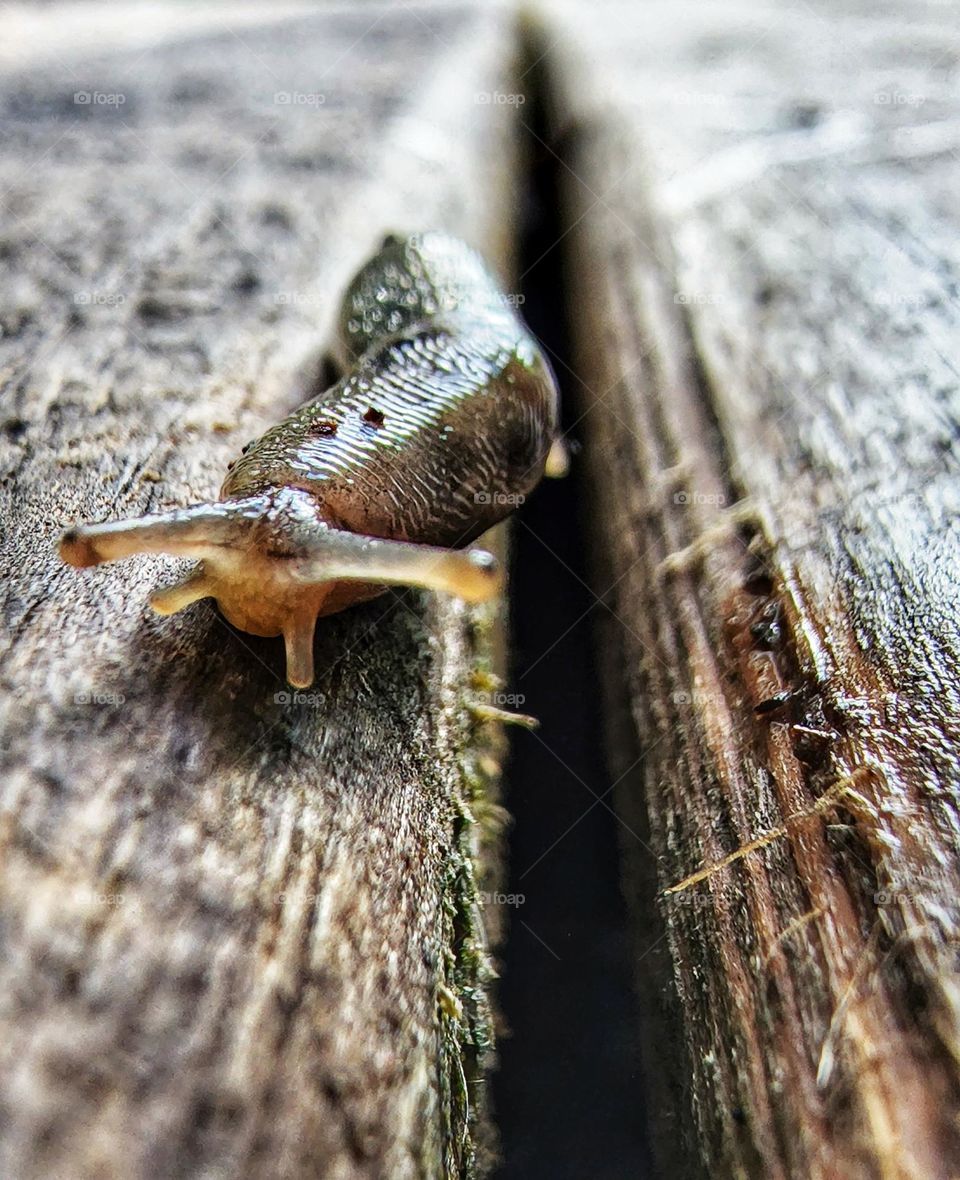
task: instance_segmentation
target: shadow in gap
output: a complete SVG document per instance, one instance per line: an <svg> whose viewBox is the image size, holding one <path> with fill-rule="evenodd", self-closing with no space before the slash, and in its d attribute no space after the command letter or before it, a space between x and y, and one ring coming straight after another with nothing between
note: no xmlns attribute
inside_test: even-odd
<svg viewBox="0 0 960 1180"><path fill-rule="evenodd" d="M499 1069L492 1077L494 1112L502 1145L497 1180L635 1180L651 1174L645 1134L636 1001L632 990L628 926L619 880L618 832L602 740L601 694L594 649L596 614L605 610L590 592L583 532L591 523L579 517L584 479L574 455L570 477L544 483L513 521L512 666L508 691L524 696L516 707L541 719L538 732L512 732L506 803L514 817L506 893L523 896L510 913L508 938L500 953L499 1006L509 1033L499 1039ZM530 92L520 118L528 124L531 180L520 259L522 313L551 356L564 398L564 421L571 424L581 412L569 365L569 332L562 295L564 284L556 156L538 140L550 141L541 104L543 76L535 68L529 72Z"/></svg>

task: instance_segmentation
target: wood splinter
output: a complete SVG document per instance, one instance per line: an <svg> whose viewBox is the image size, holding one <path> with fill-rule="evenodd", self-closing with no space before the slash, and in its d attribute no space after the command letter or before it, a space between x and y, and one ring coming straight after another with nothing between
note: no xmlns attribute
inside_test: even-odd
<svg viewBox="0 0 960 1180"><path fill-rule="evenodd" d="M477 720L481 722L497 722L504 724L513 725L532 730L538 728L540 724L539 719L529 714L517 713L484 703L478 702L472 702L467 706L470 714Z"/></svg>
<svg viewBox="0 0 960 1180"><path fill-rule="evenodd" d="M768 846L789 833L789 829L798 822L821 815L835 807L842 800L854 802L857 814L874 814L869 802L855 789L875 777L877 772L873 767L862 766L853 771L850 775L832 784L807 810L789 815L781 826L763 833L712 865L704 867L661 892L663 897L680 893L711 878L731 865Z"/></svg>
<svg viewBox="0 0 960 1180"><path fill-rule="evenodd" d="M727 540L744 524L756 524L765 535L769 535L766 515L754 500L744 499L723 510L716 522L698 536L689 544L669 554L656 565L655 572L660 577L688 571L699 566L720 542Z"/></svg>

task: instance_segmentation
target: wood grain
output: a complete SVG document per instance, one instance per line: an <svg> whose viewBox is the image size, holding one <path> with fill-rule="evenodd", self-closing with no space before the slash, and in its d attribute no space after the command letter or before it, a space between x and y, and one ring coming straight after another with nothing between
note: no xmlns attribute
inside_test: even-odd
<svg viewBox="0 0 960 1180"><path fill-rule="evenodd" d="M647 1063L661 1129L677 1125L676 1092L688 1093L709 1175L760 1177L944 1178L960 1174L960 990L957 973L960 879L958 708L960 535L956 524L960 399L956 355L960 261L954 193L958 180L957 30L939 5L652 5L639 22L618 4L588 18L575 6L553 6L543 36L566 154L571 293L585 395L583 414L601 532L598 588L619 616L605 637L612 710L625 686L631 722L620 730L615 774L642 758L616 789L621 813L644 841L625 841L639 950L651 941L652 865L656 865L659 919L672 955L672 1008L686 1039L686 1059L656 1047ZM637 979L654 1012L666 994L641 961Z"/></svg>
<svg viewBox="0 0 960 1180"><path fill-rule="evenodd" d="M487 964L475 899L485 837L477 822L497 767L467 706L495 639L496 616L414 593L391 594L318 629L316 686L291 700L279 644L235 633L207 603L164 621L148 611L147 592L181 572L174 561L147 558L81 574L58 565L53 542L67 522L138 514L211 497L238 449L309 393L345 280L387 231L437 227L464 235L509 275L514 177L513 108L482 98L507 89L512 60L504 18L470 6L332 8L310 15L233 23L232 9L205 10L202 28L179 22L180 6L151 10L152 36L122 34L115 5L85 8L85 37L99 26L109 49L74 48L51 28L50 52L4 53L0 85L6 132L0 163L3 256L11 274L0 309L3 703L0 901L0 1171L6 1178L463 1176L472 1173L483 1132L481 1061L488 1047Z"/></svg>

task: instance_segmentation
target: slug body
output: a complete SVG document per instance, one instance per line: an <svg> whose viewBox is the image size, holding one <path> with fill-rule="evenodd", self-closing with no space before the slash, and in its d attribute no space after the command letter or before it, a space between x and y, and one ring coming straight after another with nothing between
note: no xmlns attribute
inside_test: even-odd
<svg viewBox="0 0 960 1180"><path fill-rule="evenodd" d="M72 528L60 540L63 561L82 568L145 551L194 556L200 562L184 582L153 594L151 604L162 613L172 613L203 597L215 597L226 619L253 635L285 637L288 681L299 688L312 684L315 619L382 593L389 584L424 586L479 601L497 592L498 576L492 555L462 548L510 512L541 479L557 431L557 393L552 374L540 350L475 252L447 234L425 233L406 238L389 237L351 283L341 307L339 350L340 380L247 446L229 470L218 501L129 521Z"/></svg>

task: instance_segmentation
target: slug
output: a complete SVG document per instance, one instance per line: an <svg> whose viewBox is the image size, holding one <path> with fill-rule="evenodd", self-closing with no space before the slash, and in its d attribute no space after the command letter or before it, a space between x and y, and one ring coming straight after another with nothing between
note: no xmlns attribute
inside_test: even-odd
<svg viewBox="0 0 960 1180"><path fill-rule="evenodd" d="M462 548L512 511L540 480L547 466L564 466L557 430L557 389L548 362L477 254L458 239L430 231L403 238L391 235L355 276L341 303L337 357L339 380L246 447L229 469L218 500L131 520L75 526L62 533L59 556L71 566L87 567L148 551L195 557L199 563L182 583L154 592L149 602L160 614L171 614L200 599L213 596L229 623L256 636L284 636L287 680L294 687L309 687L313 681L313 638L317 618L384 593L389 585L408 585L449 592L471 602L496 594L499 582L495 559L487 552Z"/></svg>

